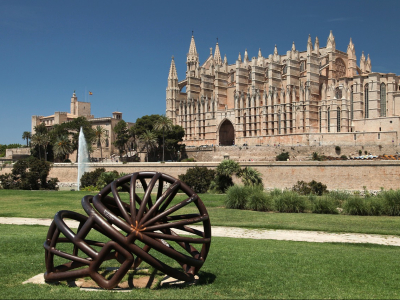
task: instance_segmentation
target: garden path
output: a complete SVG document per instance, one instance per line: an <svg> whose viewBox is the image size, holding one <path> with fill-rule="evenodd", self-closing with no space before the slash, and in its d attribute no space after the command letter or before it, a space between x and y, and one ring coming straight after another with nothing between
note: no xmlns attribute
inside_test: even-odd
<svg viewBox="0 0 400 300"><path fill-rule="evenodd" d="M317 231L284 230L249 229L230 227L212 226L212 236L217 237L245 238L254 239L261 239L284 240L293 241L316 242L356 243L366 243L396 246L400 246L400 237L391 235L364 234L354 233L333 233ZM19 218L0 217L0 224L29 225L38 225L49 226L53 220L51 219ZM66 223L70 228L78 228L78 221L67 220ZM192 227L201 229L199 226L192 226Z"/></svg>

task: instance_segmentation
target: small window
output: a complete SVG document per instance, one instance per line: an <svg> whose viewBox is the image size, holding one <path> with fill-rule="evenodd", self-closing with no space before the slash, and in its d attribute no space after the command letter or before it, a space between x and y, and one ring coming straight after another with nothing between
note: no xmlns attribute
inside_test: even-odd
<svg viewBox="0 0 400 300"><path fill-rule="evenodd" d="M378 139L380 139L380 133L378 133Z"/></svg>

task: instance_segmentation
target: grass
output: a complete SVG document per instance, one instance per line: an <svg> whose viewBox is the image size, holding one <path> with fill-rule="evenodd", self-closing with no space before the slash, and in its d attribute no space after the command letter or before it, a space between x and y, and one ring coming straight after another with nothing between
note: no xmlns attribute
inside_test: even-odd
<svg viewBox="0 0 400 300"><path fill-rule="evenodd" d="M1 279L0 292L2 299L148 299L227 299L285 298L296 299L316 299L336 298L369 299L400 298L398 283L400 279L398 254L399 247L361 244L339 244L222 238L213 238L210 252L206 262L200 272L200 285L180 288L135 289L127 293L119 293L107 291L99 292L86 292L60 285L48 285L20 284L25 280L44 271L44 250L42 246L48 228L43 226L24 226L0 225L1 238L0 251Z"/></svg>
<svg viewBox="0 0 400 300"><path fill-rule="evenodd" d="M324 215L308 213L271 213L242 210L228 209L224 208L224 195L218 195L202 194L200 196L207 208L213 226L228 226L248 228L269 229L307 230L316 231L366 233L392 235L400 235L400 218L388 216L363 216L341 215ZM85 214L81 206L81 198L85 195L90 194L89 192L53 191L22 191L0 190L0 217L22 217L53 218L56 212L64 209L78 212ZM186 198L180 194L174 201L181 201ZM178 211L184 213L185 209Z"/></svg>

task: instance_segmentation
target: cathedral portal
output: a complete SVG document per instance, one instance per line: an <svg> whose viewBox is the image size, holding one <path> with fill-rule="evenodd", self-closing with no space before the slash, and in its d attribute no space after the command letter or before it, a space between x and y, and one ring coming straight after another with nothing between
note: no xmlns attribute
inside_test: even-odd
<svg viewBox="0 0 400 300"><path fill-rule="evenodd" d="M234 129L233 125L230 121L226 119L221 125L219 131L219 145L224 146L233 145L234 143Z"/></svg>

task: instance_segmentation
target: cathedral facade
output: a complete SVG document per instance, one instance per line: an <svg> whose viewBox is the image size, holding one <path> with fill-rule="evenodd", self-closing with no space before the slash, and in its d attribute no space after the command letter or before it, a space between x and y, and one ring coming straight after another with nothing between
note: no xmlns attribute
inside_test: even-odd
<svg viewBox="0 0 400 300"><path fill-rule="evenodd" d="M399 145L398 135L400 128L400 105L399 76L392 73L380 73L372 72L370 57L362 54L357 65L355 47L351 39L345 52L336 49L335 39L331 31L325 47L320 47L318 37L313 44L309 35L306 51L298 51L293 43L292 48L284 54L279 54L276 45L272 54L264 57L259 49L257 57L249 58L246 50L242 59L240 52L235 64L228 64L226 56L222 60L218 41L213 55L211 48L209 57L201 65L193 36L192 36L186 62L187 66L186 79L179 81L173 57L171 62L166 93L166 114L175 124L183 127L185 131L184 143L188 146L213 145L327 145L343 145L372 144Z"/></svg>

